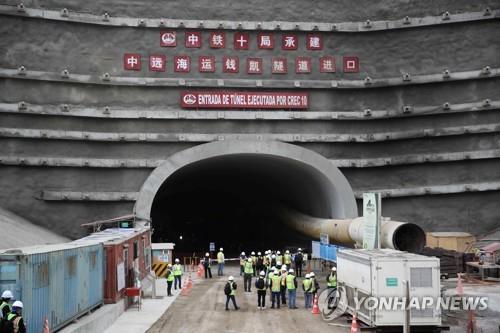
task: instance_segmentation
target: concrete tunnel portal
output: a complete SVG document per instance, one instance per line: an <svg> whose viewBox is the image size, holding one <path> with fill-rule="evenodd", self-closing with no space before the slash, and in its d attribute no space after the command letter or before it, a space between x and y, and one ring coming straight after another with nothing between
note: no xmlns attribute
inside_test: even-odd
<svg viewBox="0 0 500 333"><path fill-rule="evenodd" d="M328 159L304 148L281 142L219 141L198 146L174 154L153 171L142 187L135 208L135 214L139 219L150 221L154 229L153 242L176 242L176 252L202 252L208 250L209 242L215 242L217 248L223 246L227 254L235 255L242 250L248 251L308 245L311 238L289 227L272 207L282 205L311 216L326 219L354 218L358 215L353 192L346 178Z"/></svg>

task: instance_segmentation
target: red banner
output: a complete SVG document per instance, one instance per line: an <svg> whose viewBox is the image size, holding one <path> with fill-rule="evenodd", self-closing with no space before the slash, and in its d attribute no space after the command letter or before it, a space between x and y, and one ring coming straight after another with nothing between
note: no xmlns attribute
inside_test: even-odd
<svg viewBox="0 0 500 333"><path fill-rule="evenodd" d="M183 91L181 94L181 106L185 108L223 108L246 109L307 109L309 105L309 98L308 93L304 92L250 92L228 91Z"/></svg>

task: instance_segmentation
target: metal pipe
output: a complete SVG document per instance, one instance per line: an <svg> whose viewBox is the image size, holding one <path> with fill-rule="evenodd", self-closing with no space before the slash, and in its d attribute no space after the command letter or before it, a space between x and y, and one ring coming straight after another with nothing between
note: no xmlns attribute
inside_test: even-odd
<svg viewBox="0 0 500 333"><path fill-rule="evenodd" d="M283 206L276 206L275 210L288 226L309 237L319 239L321 233L325 233L329 235L330 241L334 243L351 246L356 245L360 246L363 241L363 218L359 217L352 219L326 219L313 217ZM381 225L381 244L382 248L390 248L398 250L417 253L422 251L425 244L425 233L421 227L413 223L394 221L383 217Z"/></svg>

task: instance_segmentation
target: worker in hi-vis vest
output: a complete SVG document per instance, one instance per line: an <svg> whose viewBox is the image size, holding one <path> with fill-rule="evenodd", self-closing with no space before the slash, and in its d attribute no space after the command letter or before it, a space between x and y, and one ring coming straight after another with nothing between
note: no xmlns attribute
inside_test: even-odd
<svg viewBox="0 0 500 333"><path fill-rule="evenodd" d="M239 259L240 259L240 276L242 276L244 272L244 266L247 258L245 254L245 252L241 252Z"/></svg>
<svg viewBox="0 0 500 333"><path fill-rule="evenodd" d="M308 309L312 307L312 282L308 273L307 275L306 273L305 278L302 282L302 286L304 293L305 304L305 308Z"/></svg>
<svg viewBox="0 0 500 333"><path fill-rule="evenodd" d="M267 307L265 307L265 302L266 290L268 286L267 282L266 281L266 274L264 271L260 271L259 276L256 282L255 281L255 286L257 290L258 302L258 309L263 310Z"/></svg>
<svg viewBox="0 0 500 333"><path fill-rule="evenodd" d="M291 267L291 255L289 250L286 250L285 254L284 255L284 263L287 267Z"/></svg>
<svg viewBox="0 0 500 333"><path fill-rule="evenodd" d="M223 273L225 261L225 257L223 251L223 249L222 246L217 254L218 272L218 276L223 276Z"/></svg>
<svg viewBox="0 0 500 333"><path fill-rule="evenodd" d="M336 267L332 267L330 274L327 276L326 280L327 284L327 288L331 289L332 288L336 288L337 286L337 278L336 273L337 269Z"/></svg>
<svg viewBox="0 0 500 333"><path fill-rule="evenodd" d="M274 309L275 307L275 302L278 309L280 308L280 300L281 276L278 271L275 271L271 277L270 278L270 285L272 298L271 296L271 308Z"/></svg>
<svg viewBox="0 0 500 333"><path fill-rule="evenodd" d="M175 281L174 284L174 290L181 289L182 287L182 283L181 279L182 275L182 266L180 265L180 261L179 259L175 259L175 263L173 266L173 273ZM178 289L177 287L178 285Z"/></svg>
<svg viewBox="0 0 500 333"><path fill-rule="evenodd" d="M10 303L13 296L12 292L9 290L4 290L1 296L0 305L0 318L2 318L2 317L6 319L8 315L12 310L12 307Z"/></svg>
<svg viewBox="0 0 500 333"><path fill-rule="evenodd" d="M166 278L167 282L167 296L171 297L172 296L173 296L171 292L173 281L174 283L174 275L172 270L172 266L173 265L169 264L167 266Z"/></svg>
<svg viewBox="0 0 500 333"><path fill-rule="evenodd" d="M297 309L296 304L296 296L297 282L296 278L294 274L294 269L290 268L287 275L286 276L286 288L288 291L288 307L291 309Z"/></svg>
<svg viewBox="0 0 500 333"><path fill-rule="evenodd" d="M334 301L337 295L337 290L336 292L337 286L337 277L336 273L337 269L336 267L332 267L331 272L327 277L326 279L328 291L328 308L331 309L335 306Z"/></svg>
<svg viewBox="0 0 500 333"><path fill-rule="evenodd" d="M23 305L24 304L20 301L15 301L12 306L12 311L8 314L7 318L8 322L12 323L13 328L12 332L17 333L26 333L26 329L22 315Z"/></svg>
<svg viewBox="0 0 500 333"><path fill-rule="evenodd" d="M250 256L245 263L244 266L244 288L245 292L251 292L251 283L254 270L253 269L253 264L252 259Z"/></svg>
<svg viewBox="0 0 500 333"><path fill-rule="evenodd" d="M225 310L229 312L229 301L231 300L234 306L235 310L239 310L239 308L236 303L235 296L235 292L237 288L237 286L235 282L234 283L234 278L233 276L229 276L228 281L225 286L224 291L224 292L226 296L226 301Z"/></svg>
<svg viewBox="0 0 500 333"><path fill-rule="evenodd" d="M205 255L205 257L202 262L205 272L205 279L210 278L212 278L211 267L211 261L210 254L207 252Z"/></svg>
<svg viewBox="0 0 500 333"><path fill-rule="evenodd" d="M257 257L254 251L251 252L251 256L253 267L253 276L256 277L257 270L256 267L257 261Z"/></svg>

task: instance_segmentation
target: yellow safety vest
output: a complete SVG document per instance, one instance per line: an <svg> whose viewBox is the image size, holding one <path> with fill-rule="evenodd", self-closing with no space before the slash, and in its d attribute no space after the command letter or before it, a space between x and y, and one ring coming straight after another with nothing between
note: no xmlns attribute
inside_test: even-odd
<svg viewBox="0 0 500 333"><path fill-rule="evenodd" d="M311 291L313 294L316 290L315 283L315 278L312 278L310 279L311 283Z"/></svg>
<svg viewBox="0 0 500 333"><path fill-rule="evenodd" d="M302 282L304 287L304 291L307 293L311 293L312 291L312 289L308 291L308 290L311 286L311 280L309 279L304 279Z"/></svg>
<svg viewBox="0 0 500 333"><path fill-rule="evenodd" d="M231 290L230 295L235 295L235 289L233 287L234 282L229 282L230 288Z"/></svg>
<svg viewBox="0 0 500 333"><path fill-rule="evenodd" d="M252 264L255 265L257 261L256 256L251 256L252 260Z"/></svg>
<svg viewBox="0 0 500 333"><path fill-rule="evenodd" d="M290 265L291 263L291 255L289 254L285 254L284 257L284 262L286 265Z"/></svg>
<svg viewBox="0 0 500 333"><path fill-rule="evenodd" d="M246 259L241 257L240 258L240 264L242 267L245 263Z"/></svg>
<svg viewBox="0 0 500 333"><path fill-rule="evenodd" d="M12 321L14 328L13 326L13 331L14 333L18 333L19 331L19 323L22 318L22 317L14 313L10 313L9 315L8 313L7 319L8 321Z"/></svg>
<svg viewBox="0 0 500 333"><path fill-rule="evenodd" d="M294 290L296 289L294 281L295 277L294 275L290 274L289 273L286 277L286 285L288 290Z"/></svg>
<svg viewBox="0 0 500 333"><path fill-rule="evenodd" d="M337 279L336 274L330 274L328 278L327 285L329 287L336 287L337 285Z"/></svg>
<svg viewBox="0 0 500 333"><path fill-rule="evenodd" d="M224 263L224 258L225 260L223 252L218 252L217 257L218 264L219 263Z"/></svg>
<svg viewBox="0 0 500 333"><path fill-rule="evenodd" d="M272 292L279 292L280 290L280 285L281 277L278 275L274 275L271 277L272 285L272 289L271 287Z"/></svg>
<svg viewBox="0 0 500 333"><path fill-rule="evenodd" d="M245 261L244 272L246 274L253 274L253 265L252 263L247 261L246 263Z"/></svg>
<svg viewBox="0 0 500 333"><path fill-rule="evenodd" d="M287 273L283 273L281 276L281 284L282 286L286 286Z"/></svg>
<svg viewBox="0 0 500 333"><path fill-rule="evenodd" d="M179 264L174 264L173 269L173 275L176 276L181 276L182 274L182 266Z"/></svg>
<svg viewBox="0 0 500 333"><path fill-rule="evenodd" d="M170 282L174 281L174 275L171 269L167 269L167 281Z"/></svg>
<svg viewBox="0 0 500 333"><path fill-rule="evenodd" d="M283 259L282 255L277 255L276 258L276 262L281 262L283 265Z"/></svg>

